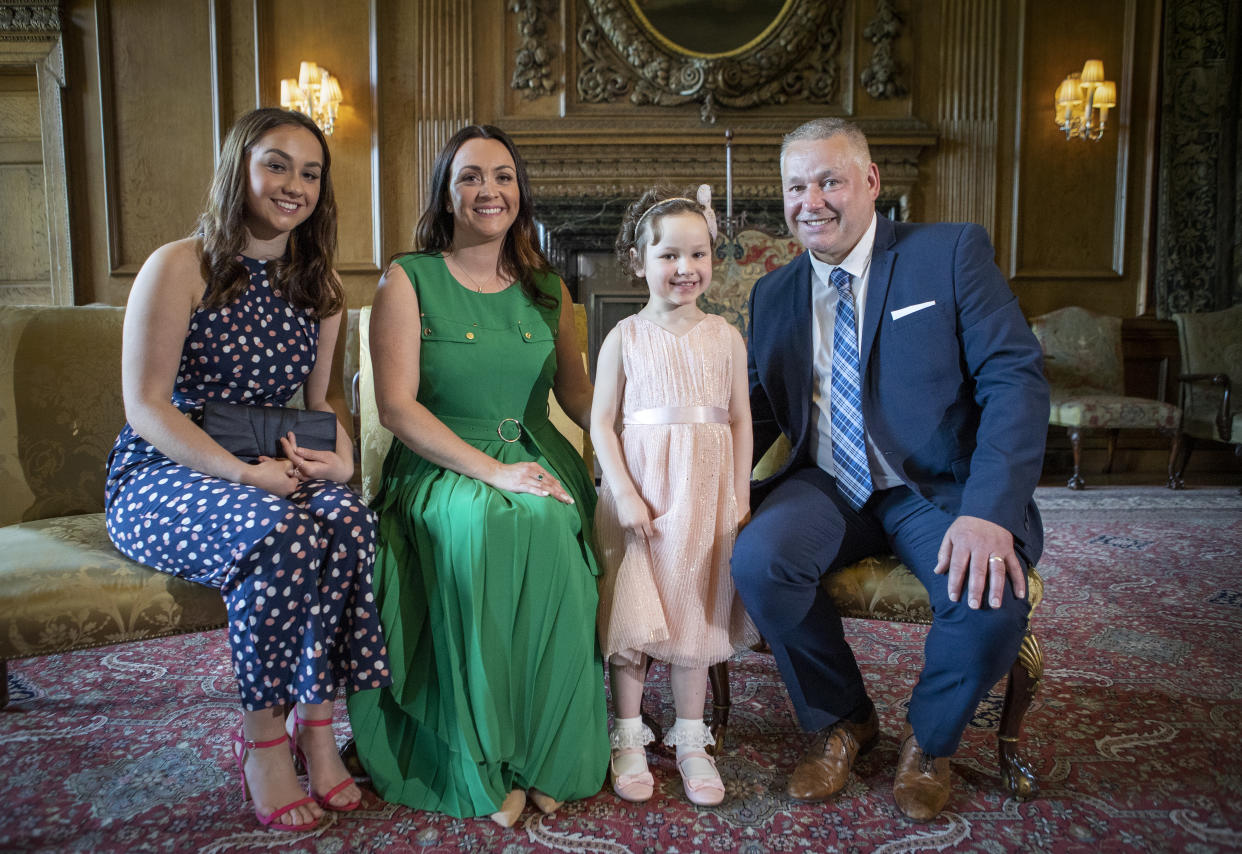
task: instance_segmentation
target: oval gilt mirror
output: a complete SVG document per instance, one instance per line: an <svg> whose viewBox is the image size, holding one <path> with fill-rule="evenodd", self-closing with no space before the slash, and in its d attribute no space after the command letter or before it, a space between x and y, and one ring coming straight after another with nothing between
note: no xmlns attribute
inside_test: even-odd
<svg viewBox="0 0 1242 854"><path fill-rule="evenodd" d="M714 123L719 106L739 109L798 101L830 105L839 102L843 23L848 0L577 0L583 12L578 24L579 65L576 74L578 96L583 103L625 102L669 106L698 101L701 121Z"/></svg>
<svg viewBox="0 0 1242 854"><path fill-rule="evenodd" d="M777 26L794 0L628 0L637 17L656 38L668 48L692 56L707 58L725 57L745 52Z"/></svg>

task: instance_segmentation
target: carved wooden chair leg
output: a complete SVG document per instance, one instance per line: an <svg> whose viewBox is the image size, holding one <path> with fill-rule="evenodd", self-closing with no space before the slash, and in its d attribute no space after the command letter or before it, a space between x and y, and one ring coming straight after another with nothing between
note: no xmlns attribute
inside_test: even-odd
<svg viewBox="0 0 1242 854"><path fill-rule="evenodd" d="M1080 430L1075 427L1069 427L1067 431L1071 443L1073 459L1073 472L1067 483L1068 488L1076 490L1084 489L1085 483L1080 475L1081 455L1081 442Z"/></svg>
<svg viewBox="0 0 1242 854"><path fill-rule="evenodd" d="M642 722L650 728L653 734L654 738L653 744L657 745L662 742L662 729L656 720L647 710L644 703L640 713ZM646 659L646 666L644 676L644 684L648 683L650 671L655 661L648 656ZM648 692L644 691L643 698L646 699Z"/></svg>
<svg viewBox="0 0 1242 854"><path fill-rule="evenodd" d="M1180 484L1184 483L1183 476L1192 453L1196 445L1196 440L1193 436L1186 434L1182 434L1179 452L1179 457L1175 475L1174 475L1176 482Z"/></svg>
<svg viewBox="0 0 1242 854"><path fill-rule="evenodd" d="M998 757L1000 770L1005 786L1018 801L1025 801L1038 796L1038 782L1029 764L1019 755L1018 744L1023 718L1033 698L1043 674L1042 653L1035 635L1028 630L1024 638L1017 658L1010 672L998 735Z"/></svg>
<svg viewBox="0 0 1242 854"><path fill-rule="evenodd" d="M354 738L350 737L340 749L340 756L348 772L357 780L370 781L370 775L362 764L357 751L357 747Z"/></svg>
<svg viewBox="0 0 1242 854"><path fill-rule="evenodd" d="M1116 428L1111 428L1107 430L1107 451L1106 464L1104 470L1104 474L1111 474L1112 470L1115 453L1120 430Z"/></svg>
<svg viewBox="0 0 1242 854"><path fill-rule="evenodd" d="M1184 436L1180 429L1173 431L1168 466L1168 478L1167 487L1175 490L1184 489L1184 482L1181 478L1181 474L1178 470L1178 464L1182 451Z"/></svg>
<svg viewBox="0 0 1242 854"><path fill-rule="evenodd" d="M712 695L712 714L710 729L715 738L715 743L709 752L714 756L719 756L723 751L728 725L728 719L731 706L731 699L727 660L711 666L709 670L709 678Z"/></svg>

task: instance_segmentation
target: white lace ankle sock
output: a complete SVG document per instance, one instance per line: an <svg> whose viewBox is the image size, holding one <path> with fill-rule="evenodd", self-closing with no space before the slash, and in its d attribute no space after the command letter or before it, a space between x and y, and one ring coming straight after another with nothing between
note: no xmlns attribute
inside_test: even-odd
<svg viewBox="0 0 1242 854"><path fill-rule="evenodd" d="M633 718L616 718L610 738L614 753L613 767L618 775L636 775L648 770L644 746L655 738L649 727L642 723L641 716ZM636 749L631 752L617 752L628 749Z"/></svg>
<svg viewBox="0 0 1242 854"><path fill-rule="evenodd" d="M678 717L664 739L664 744L676 747L676 754L678 765L684 767L688 775L697 777L715 775L715 769L710 760L702 756L694 756L690 754L703 753L705 746L714 743L710 731L701 718L695 719L685 719Z"/></svg>

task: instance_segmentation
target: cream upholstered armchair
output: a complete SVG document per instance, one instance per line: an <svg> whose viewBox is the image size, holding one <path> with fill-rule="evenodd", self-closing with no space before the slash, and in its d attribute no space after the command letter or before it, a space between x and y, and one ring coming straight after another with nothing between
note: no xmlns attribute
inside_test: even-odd
<svg viewBox="0 0 1242 854"><path fill-rule="evenodd" d="M1067 428L1073 452L1073 472L1067 483L1070 489L1082 489L1086 485L1080 473L1082 430L1103 429L1107 431L1107 459L1104 472L1111 473L1118 433L1122 429L1153 429L1172 437L1168 469L1169 487L1174 488L1174 464L1179 452L1177 426L1179 411L1176 406L1162 401L1125 395L1120 318L1100 315L1079 307L1067 307L1031 319L1031 327L1043 348L1046 374L1050 385L1051 401L1049 423Z"/></svg>
<svg viewBox="0 0 1242 854"><path fill-rule="evenodd" d="M1197 438L1232 443L1237 454L1242 455L1242 409L1233 386L1242 383L1242 304L1218 312L1173 314L1178 330L1182 365L1180 402L1182 415L1179 428L1183 441L1183 451L1174 476L1179 485Z"/></svg>
<svg viewBox="0 0 1242 854"><path fill-rule="evenodd" d="M360 493L365 501L370 502L378 491L383 464L394 437L380 422L375 396L369 337L371 306L361 308L358 325L359 365L357 378L360 427L361 483ZM593 456L589 436L568 417L550 394L549 401L549 418L557 428L581 454L590 470ZM587 324L585 306L575 303L574 308L578 343L585 367L587 356Z"/></svg>

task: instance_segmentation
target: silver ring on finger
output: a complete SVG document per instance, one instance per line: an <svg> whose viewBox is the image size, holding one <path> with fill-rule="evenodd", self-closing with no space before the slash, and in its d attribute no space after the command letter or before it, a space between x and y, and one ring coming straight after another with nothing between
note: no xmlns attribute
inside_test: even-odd
<svg viewBox="0 0 1242 854"><path fill-rule="evenodd" d="M995 562L999 562L1004 563L1004 558L998 555L993 554L989 556L988 561L990 563Z"/></svg>

